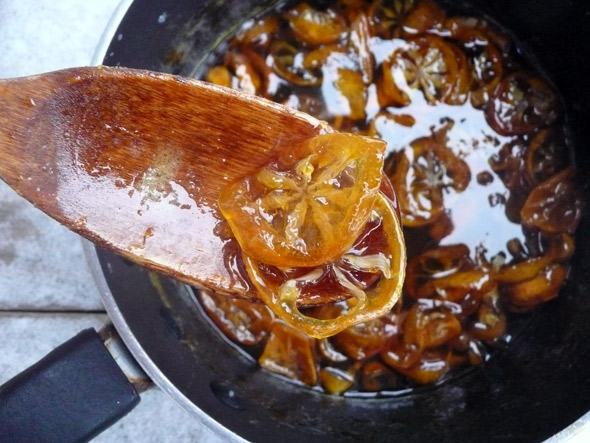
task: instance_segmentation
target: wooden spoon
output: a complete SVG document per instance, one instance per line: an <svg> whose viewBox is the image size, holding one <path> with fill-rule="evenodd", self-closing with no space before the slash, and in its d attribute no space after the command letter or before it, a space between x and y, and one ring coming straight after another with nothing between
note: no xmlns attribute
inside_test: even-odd
<svg viewBox="0 0 590 443"><path fill-rule="evenodd" d="M0 177L22 196L64 225L101 246L114 251L139 264L194 285L244 297L254 297L237 271L236 248L218 211L216 203L221 187L261 167L271 159L273 148L282 143L309 138L329 129L325 124L309 116L263 99L194 80L157 73L127 69L99 67L70 69L36 76L0 81Z"/></svg>

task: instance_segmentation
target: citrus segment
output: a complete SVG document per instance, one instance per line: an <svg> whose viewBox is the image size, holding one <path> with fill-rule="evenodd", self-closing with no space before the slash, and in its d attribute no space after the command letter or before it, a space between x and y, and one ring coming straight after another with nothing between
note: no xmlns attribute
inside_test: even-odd
<svg viewBox="0 0 590 443"><path fill-rule="evenodd" d="M405 273L406 257L402 229L394 208L384 194L379 194L373 210L372 215L363 232L352 247L336 261L302 269L272 269L246 254L242 255L247 271L261 298L277 316L290 325L311 336L321 338L333 335L350 326L375 318L388 312L400 297ZM313 293L320 294L324 291L340 292L344 300L338 306L335 317L327 318L318 318L301 311L298 306L298 300L303 293Z"/></svg>
<svg viewBox="0 0 590 443"><path fill-rule="evenodd" d="M337 258L350 248L369 218L377 197L381 183L383 159L385 144L379 140L347 134L330 133L315 137L280 154L275 161L259 171L222 189L219 201L220 209L245 254L254 259L268 265L287 267L317 266Z"/></svg>

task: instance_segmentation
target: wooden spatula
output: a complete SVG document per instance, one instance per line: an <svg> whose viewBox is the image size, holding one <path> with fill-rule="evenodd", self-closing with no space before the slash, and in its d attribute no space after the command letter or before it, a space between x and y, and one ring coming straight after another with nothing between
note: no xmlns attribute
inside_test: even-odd
<svg viewBox="0 0 590 443"><path fill-rule="evenodd" d="M67 227L96 243L149 268L198 286L241 296L254 296L233 275L227 249L228 240L216 203L220 191L226 184L259 168L269 161L277 145L308 138L330 129L323 123L307 115L266 100L194 80L150 72L119 68L98 67L69 69L25 78L0 80L0 177L26 199Z"/></svg>

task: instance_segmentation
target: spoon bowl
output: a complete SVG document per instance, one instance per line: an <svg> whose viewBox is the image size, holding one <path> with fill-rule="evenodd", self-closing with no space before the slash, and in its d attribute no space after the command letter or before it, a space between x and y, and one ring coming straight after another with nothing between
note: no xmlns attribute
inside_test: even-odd
<svg viewBox="0 0 590 443"><path fill-rule="evenodd" d="M279 145L309 138L330 130L326 124L307 115L261 98L195 80L165 74L122 68L87 68L70 69L24 78L0 80L0 157L0 178L37 207L82 236L143 266L194 285L241 297L257 297L244 282L236 278L235 251L229 250L229 232L217 207L219 192L227 184L262 167L273 158L273 150Z"/></svg>

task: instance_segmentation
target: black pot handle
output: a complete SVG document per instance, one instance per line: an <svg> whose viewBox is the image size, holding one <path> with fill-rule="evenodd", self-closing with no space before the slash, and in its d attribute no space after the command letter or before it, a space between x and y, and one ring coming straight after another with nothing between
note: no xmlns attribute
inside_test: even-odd
<svg viewBox="0 0 590 443"><path fill-rule="evenodd" d="M138 404L140 399L138 392L127 378L105 346L98 333L93 329L86 329L51 352L41 360L13 378L0 387L0 440L10 442L48 442L62 443L88 441L124 416Z"/></svg>

